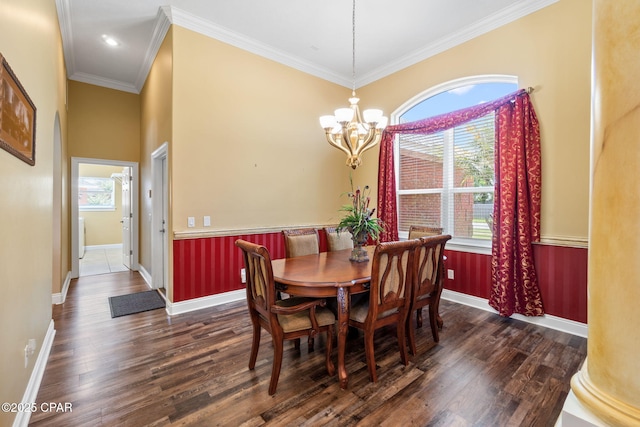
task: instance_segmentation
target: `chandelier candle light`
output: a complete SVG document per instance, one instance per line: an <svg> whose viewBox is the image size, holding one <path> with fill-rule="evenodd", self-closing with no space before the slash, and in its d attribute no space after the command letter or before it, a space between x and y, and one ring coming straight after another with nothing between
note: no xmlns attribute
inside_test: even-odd
<svg viewBox="0 0 640 427"><path fill-rule="evenodd" d="M380 141L382 132L387 124L388 120L380 109L366 109L361 116L355 90L355 0L353 0L352 27L352 75L353 79L352 96L349 100L350 108L338 108L333 115L320 116L320 123L325 132L328 142L333 146L344 152L348 156L346 164L355 170L361 163L360 155L365 151L373 147Z"/></svg>

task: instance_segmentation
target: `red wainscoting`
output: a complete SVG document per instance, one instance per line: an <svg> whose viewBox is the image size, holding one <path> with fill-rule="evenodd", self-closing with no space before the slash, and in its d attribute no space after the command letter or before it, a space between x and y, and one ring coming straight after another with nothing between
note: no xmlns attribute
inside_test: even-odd
<svg viewBox="0 0 640 427"><path fill-rule="evenodd" d="M284 258L284 241L281 232L178 240L173 241L174 267L173 287L174 291L174 303L236 290L245 289L240 279L240 271L244 266L241 251L233 244L239 238L263 245L268 248L273 259ZM535 263L546 314L587 324L587 249L541 244L534 244ZM446 250L447 261L446 268L454 270L455 279L451 280L445 278L444 288L485 299L489 298L491 266L490 256L471 253ZM320 231L320 251L326 251L326 236Z"/></svg>
<svg viewBox="0 0 640 427"><path fill-rule="evenodd" d="M280 232L271 233L201 238L197 239L174 240L173 245L174 266L173 279L174 302L178 302L246 288L241 281L240 270L245 267L241 250L235 246L235 240L242 239L265 246L270 252L272 259L285 258L284 240ZM327 246L325 232L319 231L320 251L326 251Z"/></svg>
<svg viewBox="0 0 640 427"><path fill-rule="evenodd" d="M534 244L534 261L543 300L544 309L547 314L587 324L587 249L543 244ZM454 280L446 279L443 288L485 299L489 298L491 282L491 257L486 255L446 250L446 269L454 269Z"/></svg>

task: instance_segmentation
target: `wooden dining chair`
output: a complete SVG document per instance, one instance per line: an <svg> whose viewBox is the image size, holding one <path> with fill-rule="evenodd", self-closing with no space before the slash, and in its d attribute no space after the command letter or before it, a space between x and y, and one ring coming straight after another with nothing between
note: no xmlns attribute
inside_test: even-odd
<svg viewBox="0 0 640 427"><path fill-rule="evenodd" d="M418 225L411 225L409 231L408 239L416 239L422 237L436 235L443 235L443 228L434 226Z"/></svg>
<svg viewBox="0 0 640 427"><path fill-rule="evenodd" d="M406 339L406 321L409 311L411 300L411 279L413 268L413 254L420 240L408 240L404 241L381 243L377 245L373 255L369 298L362 302L354 304L350 311L349 325L364 330L365 352L370 381L377 382L377 376L374 351L374 331L386 325L396 324L398 344L402 363L406 366L408 362Z"/></svg>
<svg viewBox="0 0 640 427"><path fill-rule="evenodd" d="M266 247L239 239L234 244L243 251L244 263L247 276L247 285L246 289L248 308L253 327L253 336L249 364L250 371L255 368L260 342L262 327L272 336L274 355L271 378L269 388L269 394L273 395L276 391L283 358L283 346L284 340L295 340L305 336L312 337L321 332L326 332L327 336L326 345L326 370L331 377L335 374L335 368L331 359L335 320L335 315L329 310L325 308L326 300L293 297L283 300L276 300L275 293L275 286L270 255Z"/></svg>
<svg viewBox="0 0 640 427"><path fill-rule="evenodd" d="M353 242L351 233L347 230L341 230L339 233L336 227L325 227L324 230L327 237L327 241L328 251L335 251L347 249L353 249Z"/></svg>
<svg viewBox="0 0 640 427"><path fill-rule="evenodd" d="M409 349L412 355L416 354L415 330L412 317L415 310L416 314L416 327L422 327L422 308L428 306L430 323L432 335L435 342L439 341L439 328L443 327L438 321L438 313L439 303L443 287L443 277L444 271L443 262L445 245L447 241L451 239L451 235L437 235L433 236L422 237L418 240L419 244L415 251L412 281L413 285L410 310L406 325L409 342Z"/></svg>
<svg viewBox="0 0 640 427"><path fill-rule="evenodd" d="M282 231L285 245L285 256L288 258L312 254L319 254L319 237L317 229L313 228L302 228L300 229L286 229Z"/></svg>

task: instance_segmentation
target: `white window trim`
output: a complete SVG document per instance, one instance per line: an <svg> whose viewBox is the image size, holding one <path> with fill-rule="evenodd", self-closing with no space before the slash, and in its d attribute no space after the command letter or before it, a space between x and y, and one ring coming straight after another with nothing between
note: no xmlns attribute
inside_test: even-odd
<svg viewBox="0 0 640 427"><path fill-rule="evenodd" d="M446 91L467 85L487 83L510 83L518 85L518 76L495 74L483 75L464 77L439 84L428 89L411 98L390 114L391 124L398 124L402 115L419 103L426 99ZM447 244L447 249L480 254L491 255L492 240L478 240L459 238L452 238ZM399 189L399 179L400 175L399 166L400 151L398 143L394 143L394 169L396 180L396 206L399 206L399 197L401 193ZM435 189L433 190L402 190L402 194L418 194L441 193L440 190ZM477 187L479 188L467 189L463 192L481 192L486 191L486 187ZM408 239L408 232L399 232L399 239ZM447 228L444 223L446 220L442 218L442 227ZM454 188L453 192L457 192Z"/></svg>

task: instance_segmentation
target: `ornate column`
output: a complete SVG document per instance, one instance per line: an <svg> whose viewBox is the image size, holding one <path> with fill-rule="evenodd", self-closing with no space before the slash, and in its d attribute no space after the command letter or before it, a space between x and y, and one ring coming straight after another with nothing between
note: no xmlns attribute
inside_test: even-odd
<svg viewBox="0 0 640 427"><path fill-rule="evenodd" d="M588 288L589 296L588 343L587 362L571 381L572 390L580 404L602 421L602 425L640 426L640 80L640 0L594 0L593 19L591 175Z"/></svg>

